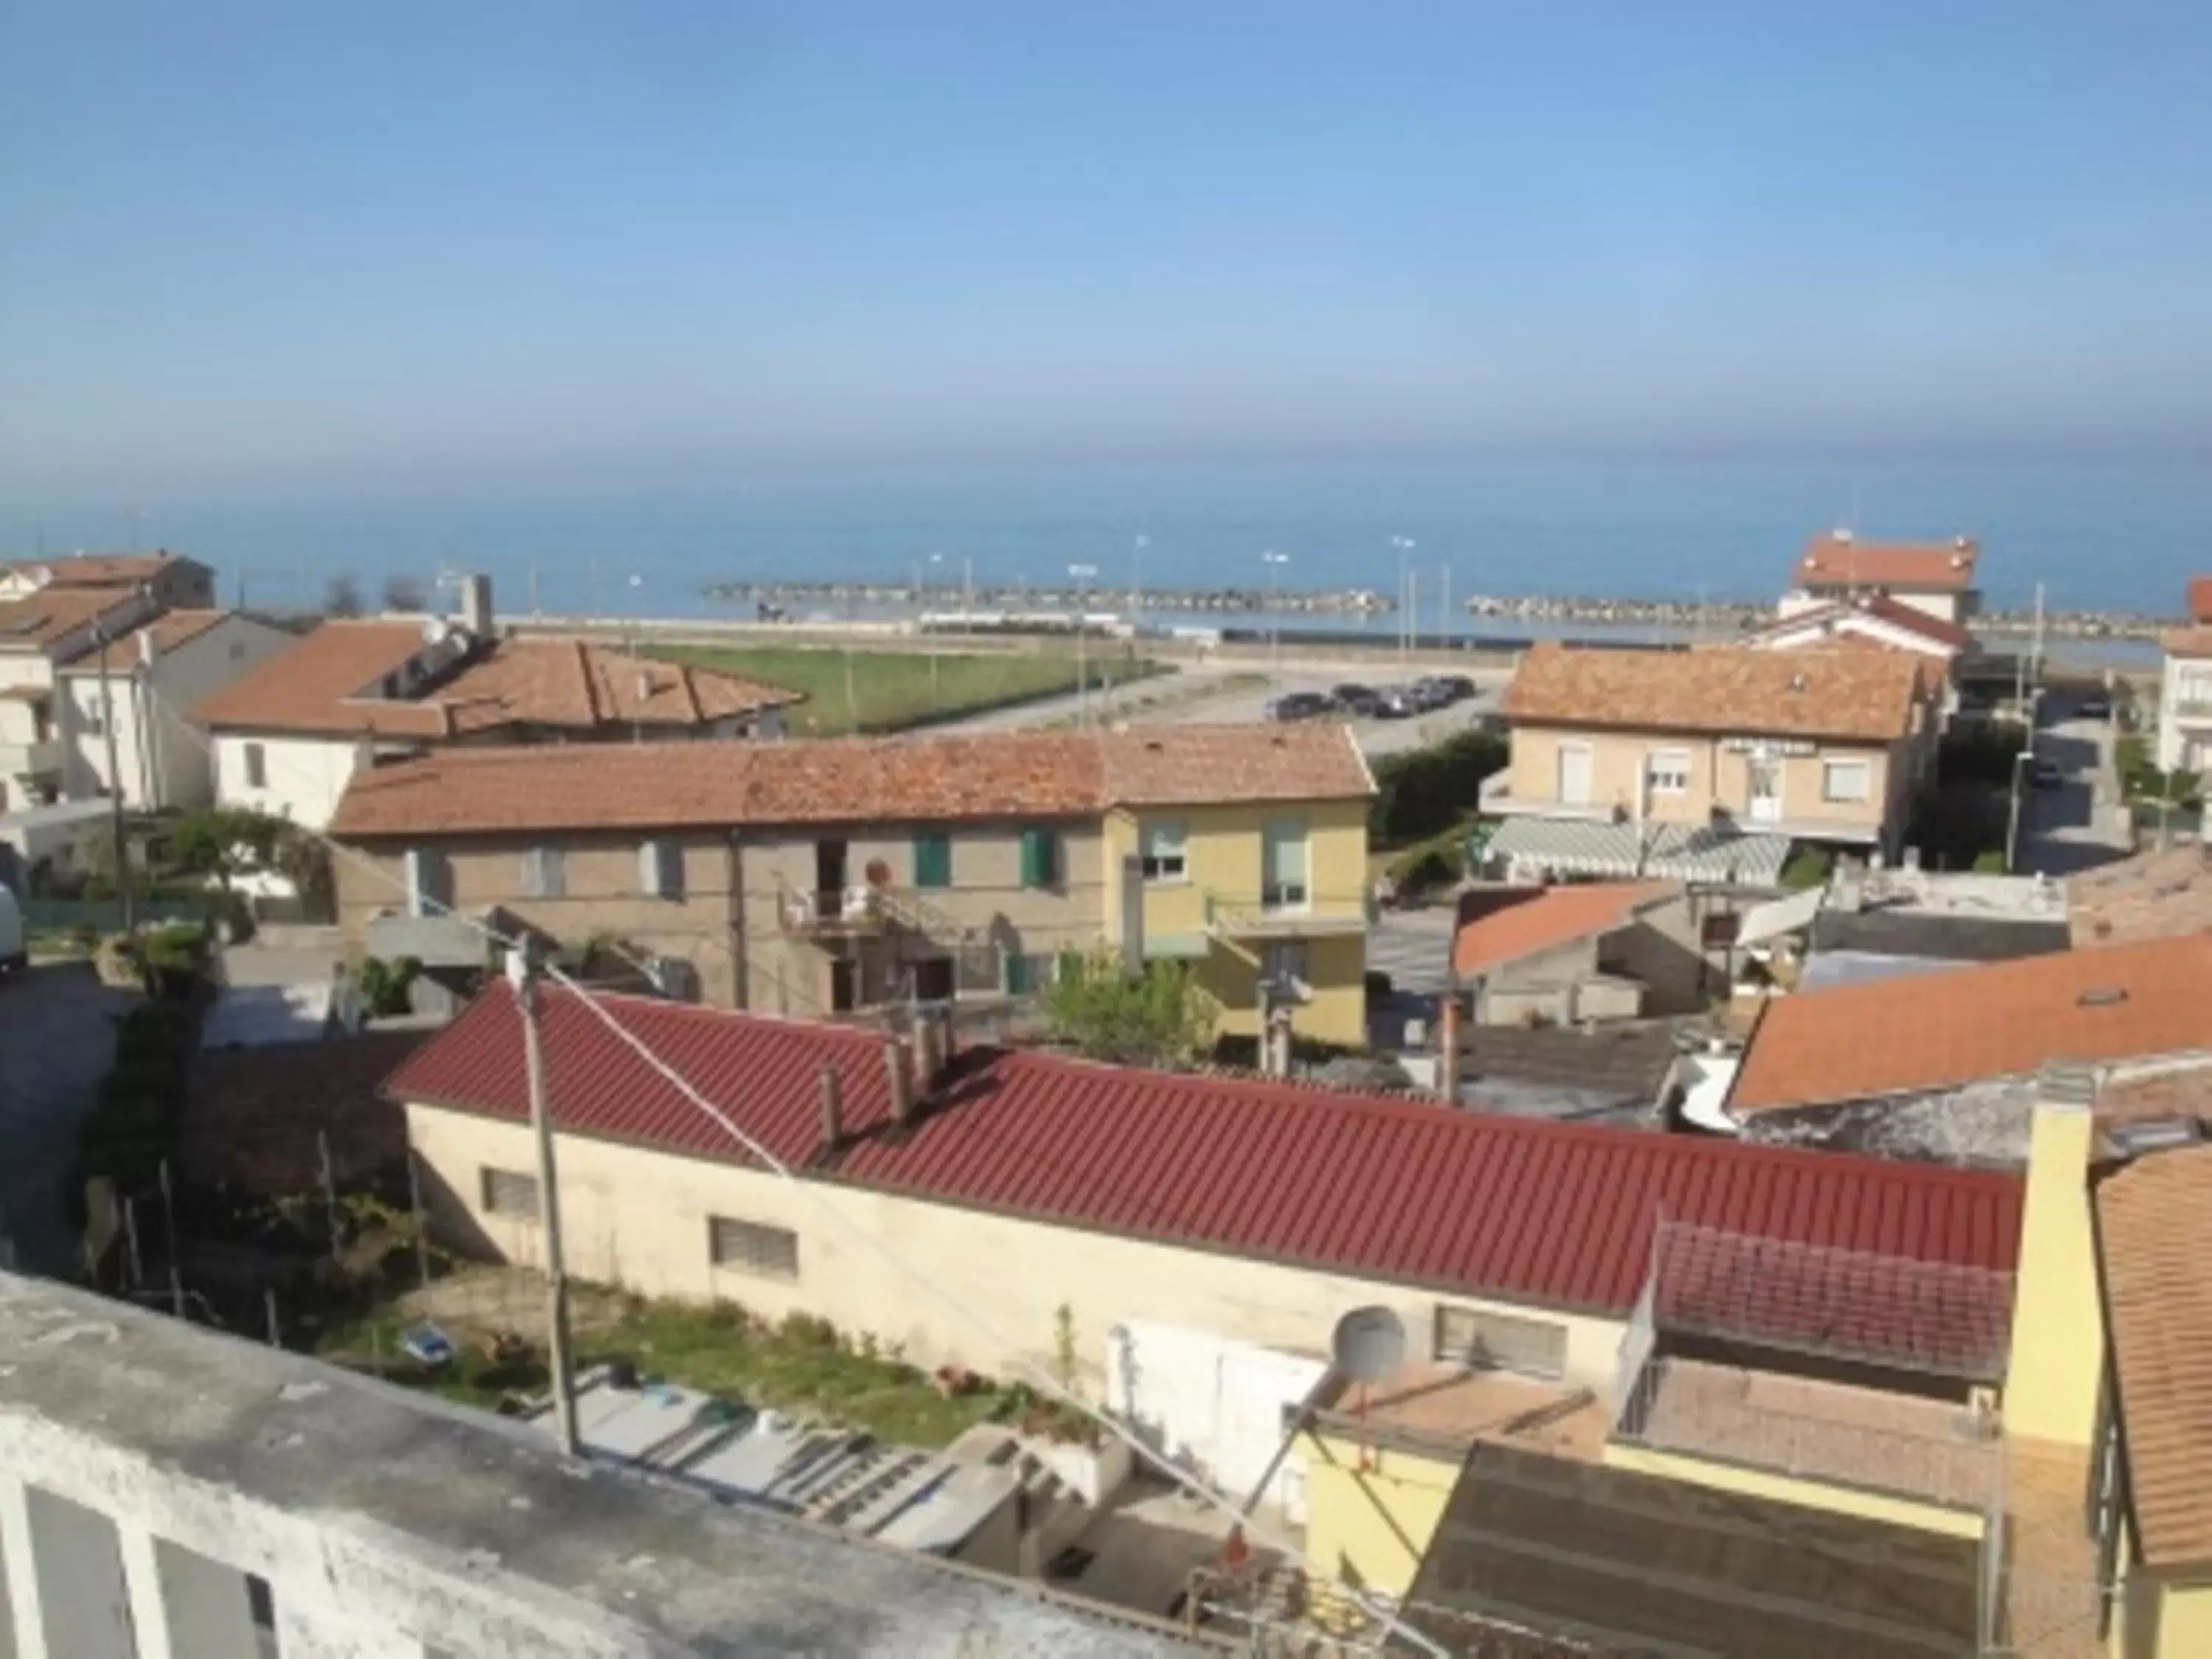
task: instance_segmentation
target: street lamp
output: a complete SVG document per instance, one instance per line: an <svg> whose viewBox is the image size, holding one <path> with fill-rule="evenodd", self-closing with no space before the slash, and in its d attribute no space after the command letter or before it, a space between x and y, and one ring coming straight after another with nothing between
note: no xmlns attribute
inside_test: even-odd
<svg viewBox="0 0 2212 1659"><path fill-rule="evenodd" d="M1149 544L1149 536L1140 533L1134 537L1131 558L1131 622L1133 628L1141 633L1141 595L1140 563L1143 552Z"/></svg>
<svg viewBox="0 0 2212 1659"><path fill-rule="evenodd" d="M1278 576L1280 568L1289 563L1289 555L1269 550L1263 554L1263 562L1268 566L1268 582L1271 653L1271 676L1279 683L1279 620L1277 612L1278 593Z"/></svg>
<svg viewBox="0 0 2212 1659"><path fill-rule="evenodd" d="M1417 545L1413 538L1401 535L1395 535L1390 538L1391 545L1398 552L1400 580L1397 594L1400 618L1399 637L1402 654L1410 649L1410 626L1408 556Z"/></svg>
<svg viewBox="0 0 2212 1659"><path fill-rule="evenodd" d="M928 652L930 663L933 704L937 702L939 696L939 655L936 649L934 631L926 626L926 611L918 614L918 618L928 640ZM928 565L934 567L942 564L944 556L940 553L933 553L928 556ZM931 578L934 580L934 571Z"/></svg>
<svg viewBox="0 0 2212 1659"><path fill-rule="evenodd" d="M1087 726L1089 723L1087 683L1087 655L1085 615L1087 596L1087 581L1098 574L1097 566L1087 563L1072 563L1067 567L1068 574L1078 581L1078 599L1074 619L1078 647L1079 668L1079 725Z"/></svg>

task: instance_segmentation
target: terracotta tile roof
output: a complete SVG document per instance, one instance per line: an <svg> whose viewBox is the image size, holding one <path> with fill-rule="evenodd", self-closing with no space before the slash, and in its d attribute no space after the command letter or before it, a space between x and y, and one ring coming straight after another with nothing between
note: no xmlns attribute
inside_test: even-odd
<svg viewBox="0 0 2212 1659"><path fill-rule="evenodd" d="M123 592L112 588L47 588L22 599L0 604L0 649L27 647L41 650L95 619L113 612L131 614L129 608L144 605L134 591Z"/></svg>
<svg viewBox="0 0 2212 1659"><path fill-rule="evenodd" d="M2159 1567L2212 1563L2212 1416L2204 1407L2212 1392L2212 1145L2150 1153L2104 1181L2097 1188L2096 1209L2103 1291L2137 1540L2145 1563Z"/></svg>
<svg viewBox="0 0 2212 1659"><path fill-rule="evenodd" d="M228 611L211 610L169 610L140 628L131 629L111 647L111 665L118 659L118 653L127 651L135 659L141 635L151 635L156 653L167 653L209 630L234 614ZM99 654L96 647L71 657L63 672L97 672Z"/></svg>
<svg viewBox="0 0 2212 1659"><path fill-rule="evenodd" d="M602 1001L632 1033L770 1151L808 1176L1061 1224L1461 1291L1619 1314L1634 1304L1650 1268L1656 1217L1862 1251L2009 1272L2015 1267L2022 1186L2018 1176L1755 1146L1717 1139L1627 1133L1252 1080L1115 1068L1025 1050L967 1049L906 1133L891 1131L880 1036L863 1030L612 996ZM739 1164L746 1156L570 993L548 993L540 1022L554 1121L568 1131ZM399 1069L386 1085L393 1097L526 1121L520 1028L511 991L495 985ZM819 1150L817 1068L826 1061L840 1072L846 1134L840 1150Z"/></svg>
<svg viewBox="0 0 2212 1659"><path fill-rule="evenodd" d="M1910 732L1923 686L1921 661L1908 653L1814 651L1778 652L1739 646L1688 651L1574 647L1543 641L1526 653L1501 704L1508 720L1657 731L1820 737L1887 744Z"/></svg>
<svg viewBox="0 0 2212 1659"><path fill-rule="evenodd" d="M2072 940L2076 948L2124 944L2212 931L2212 860L2200 844L2191 843L2140 854L2069 878L2067 891Z"/></svg>
<svg viewBox="0 0 2212 1659"><path fill-rule="evenodd" d="M1664 882L1567 884L1548 887L1473 888L1460 895L1452 959L1454 972L1465 978L1487 974L1512 962L1597 933L1609 932L1628 924L1640 909L1679 890L1673 884Z"/></svg>
<svg viewBox="0 0 2212 1659"><path fill-rule="evenodd" d="M596 645L565 640L506 638L491 643L412 696L396 698L360 695L424 648L420 622L331 621L204 702L194 713L210 726L424 739L483 733L519 725L583 730L641 725L694 726L799 701L799 694L702 668L633 659Z"/></svg>
<svg viewBox="0 0 2212 1659"><path fill-rule="evenodd" d="M157 579L166 568L181 562L177 556L166 552L84 555L12 561L0 569L31 576L44 572L52 586L67 588L95 588L134 587Z"/></svg>
<svg viewBox="0 0 2212 1659"><path fill-rule="evenodd" d="M1856 617L1863 617L1918 637L1928 645L1950 654L1964 649L1972 641L1967 629L1881 593L1869 593L1819 605L1774 621L1757 631L1756 637L1768 638L1809 628L1837 628ZM1829 635L1837 642L1871 642L1864 633L1837 630Z"/></svg>
<svg viewBox="0 0 2212 1659"><path fill-rule="evenodd" d="M1950 541L1911 543L1865 541L1844 532L1830 532L1811 537L1794 569L1793 577L1797 585L1811 587L1846 586L1958 591L1972 586L1978 551L1978 543L1964 536Z"/></svg>
<svg viewBox="0 0 2212 1659"><path fill-rule="evenodd" d="M2212 656L2212 625L2198 625L2185 629L2167 631L2160 635L2160 645L2166 655L2188 658Z"/></svg>
<svg viewBox="0 0 2212 1659"><path fill-rule="evenodd" d="M2075 951L1817 990L1769 1000L1753 1029L1728 1104L1741 1112L1946 1088L1978 1079L2028 1074L2053 1060L2093 1063L2212 1048L2212 937L2191 937L2087 951Z"/></svg>
<svg viewBox="0 0 2212 1659"><path fill-rule="evenodd" d="M451 750L354 775L331 826L334 834L356 836L555 829L717 827L748 823L867 823L1085 817L1116 805L1364 798L1372 783L1349 733L1340 726L1160 726L1127 733L1024 731L720 745L640 744Z"/></svg>
<svg viewBox="0 0 2212 1659"><path fill-rule="evenodd" d="M2190 579L2186 586L2185 598L2187 613L2192 623L2212 623L2212 575L2198 575Z"/></svg>

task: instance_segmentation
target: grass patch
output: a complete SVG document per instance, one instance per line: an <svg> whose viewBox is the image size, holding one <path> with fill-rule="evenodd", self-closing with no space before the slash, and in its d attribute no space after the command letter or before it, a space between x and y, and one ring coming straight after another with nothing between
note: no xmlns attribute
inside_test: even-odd
<svg viewBox="0 0 2212 1659"><path fill-rule="evenodd" d="M827 736L892 732L1077 690L1079 662L1073 652L1000 653L857 650L790 646L665 646L650 647L652 656L766 682L803 693L808 701L787 712L787 726L794 734ZM1159 665L1103 645L1088 659L1087 677L1094 692L1161 672Z"/></svg>
<svg viewBox="0 0 2212 1659"><path fill-rule="evenodd" d="M773 1324L731 1303L704 1306L611 1296L616 1316L577 1330L574 1340L577 1370L617 1358L631 1360L641 1372L716 1395L823 1420L921 1449L943 1447L974 1424L988 1420L1014 1421L1036 1407L1029 1389L976 1379L950 1393L894 1347L844 1336L823 1321L798 1315ZM453 1364L428 1373L403 1356L399 1340L416 1318L387 1304L326 1330L314 1346L321 1357L367 1370L380 1351L384 1378L478 1408L495 1409L508 1395L540 1395L549 1385L542 1353L533 1347L525 1359L498 1360L481 1351L453 1322L441 1325L459 1349Z"/></svg>

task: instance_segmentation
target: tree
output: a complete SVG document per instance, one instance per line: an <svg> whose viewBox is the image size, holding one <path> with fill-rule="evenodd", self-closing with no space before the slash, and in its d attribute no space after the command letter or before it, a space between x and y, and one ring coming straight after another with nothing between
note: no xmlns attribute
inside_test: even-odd
<svg viewBox="0 0 2212 1659"><path fill-rule="evenodd" d="M214 876L227 892L236 876L271 867L276 859L278 842L292 831L283 820L247 809L213 807L185 812L173 823L167 836L171 859L179 869L191 875Z"/></svg>
<svg viewBox="0 0 2212 1659"><path fill-rule="evenodd" d="M1113 1063L1171 1066L1189 1065L1211 1047L1218 1012L1217 1002L1197 981L1189 963L1177 961L1151 962L1140 975L1130 975L1118 951L1107 947L1086 956L1063 957L1060 976L1042 994L1042 1009L1055 1036L1087 1057Z"/></svg>
<svg viewBox="0 0 2212 1659"><path fill-rule="evenodd" d="M428 607L427 592L422 583L411 576L396 574L386 578L381 588L382 606L386 611L403 614L422 613Z"/></svg>
<svg viewBox="0 0 2212 1659"><path fill-rule="evenodd" d="M342 573L331 578L325 590L323 609L325 616L341 618L356 617L362 614L364 605L357 582L349 574Z"/></svg>

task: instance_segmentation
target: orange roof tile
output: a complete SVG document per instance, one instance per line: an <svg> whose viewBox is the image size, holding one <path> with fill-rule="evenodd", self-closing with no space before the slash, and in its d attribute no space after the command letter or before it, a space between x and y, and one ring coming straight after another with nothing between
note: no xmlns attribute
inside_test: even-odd
<svg viewBox="0 0 2212 1659"><path fill-rule="evenodd" d="M355 775L331 824L333 834L361 836L540 830L1072 817L1094 814L1113 805L1153 806L1212 801L1358 799L1372 793L1372 782L1347 728L1329 725L1292 726L1163 726L1125 733L1021 731L714 746L662 744L452 750Z"/></svg>
<svg viewBox="0 0 2212 1659"><path fill-rule="evenodd" d="M2185 597L2187 613L2192 623L2212 623L2212 575L2199 575L2191 578L2186 586Z"/></svg>
<svg viewBox="0 0 2212 1659"><path fill-rule="evenodd" d="M45 572L52 586L65 588L97 588L134 587L155 580L167 568L185 562L166 550L150 553L87 554L13 561L0 568L27 574Z"/></svg>
<svg viewBox="0 0 2212 1659"><path fill-rule="evenodd" d="M134 591L91 587L49 587L22 599L0 604L0 648L27 646L43 650L76 629L111 612L130 613L128 608L145 604Z"/></svg>
<svg viewBox="0 0 2212 1659"><path fill-rule="evenodd" d="M150 634L156 654L168 652L209 630L234 613L221 610L170 610L118 640L116 647L137 653L139 635ZM95 647L75 656L63 670L66 672L97 672L99 655Z"/></svg>
<svg viewBox="0 0 2212 1659"><path fill-rule="evenodd" d="M2160 1567L2212 1563L2212 1416L2204 1407L2212 1393L2212 1146L2199 1145L2149 1154L2100 1183L2095 1199L2101 1278L2137 1542L2145 1563Z"/></svg>
<svg viewBox="0 0 2212 1659"><path fill-rule="evenodd" d="M1946 1088L1978 1079L2027 1074L2053 1060L2097 1061L2212 1048L2212 936L2192 937L2030 957L1796 994L1768 1001L1753 1029L1728 1104L1734 1110L1760 1110Z"/></svg>
<svg viewBox="0 0 2212 1659"><path fill-rule="evenodd" d="M1967 629L1881 593L1869 593L1818 605L1778 619L1757 630L1757 637L1768 638L1814 626L1838 630L1829 635L1838 642L1867 641L1865 634L1840 631L1853 617L1863 617L1915 635L1929 646L1951 653L1964 649L1972 640Z"/></svg>
<svg viewBox="0 0 2212 1659"><path fill-rule="evenodd" d="M1678 890L1667 882L1622 882L1565 884L1547 887L1472 888L1461 894L1452 960L1454 972L1465 978L1488 973L1510 963L1597 933L1609 932L1628 924L1640 909Z"/></svg>
<svg viewBox="0 0 2212 1659"><path fill-rule="evenodd" d="M1525 653L1501 705L1509 720L1668 732L1795 735L1887 744L1910 732L1923 687L1921 660L1911 653L1820 651L1775 652L1736 645L1689 651L1576 647L1543 641Z"/></svg>
<svg viewBox="0 0 2212 1659"><path fill-rule="evenodd" d="M1851 586L1959 591L1972 587L1978 552L1978 543L1963 536L1949 541L1913 543L1864 541L1846 532L1829 532L1811 537L1794 569L1794 579L1800 586L1816 588Z"/></svg>
<svg viewBox="0 0 2212 1659"><path fill-rule="evenodd" d="M2123 944L2212 931L2212 861L2201 844L2187 843L2163 850L2153 850L2070 877L2067 886L2072 942L2077 947Z"/></svg>
<svg viewBox="0 0 2212 1659"><path fill-rule="evenodd" d="M2197 657L2212 656L2212 624L2200 624L2184 629L2166 631L2160 635L2160 644L2167 655L2179 657Z"/></svg>
<svg viewBox="0 0 2212 1659"><path fill-rule="evenodd" d="M417 622L330 621L198 705L197 717L210 726L427 739L484 732L521 724L581 730L638 725L695 726L798 701L793 692L704 669L628 658L595 645L567 640L507 638L477 647L471 656L409 696L363 696L423 649L422 624Z"/></svg>

